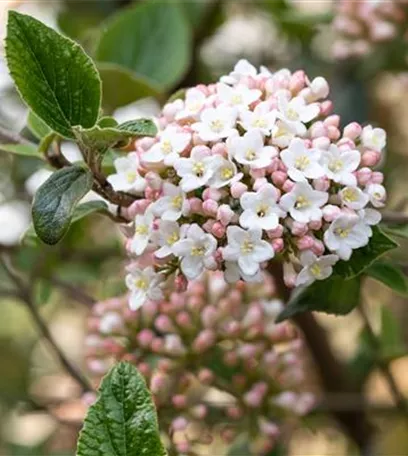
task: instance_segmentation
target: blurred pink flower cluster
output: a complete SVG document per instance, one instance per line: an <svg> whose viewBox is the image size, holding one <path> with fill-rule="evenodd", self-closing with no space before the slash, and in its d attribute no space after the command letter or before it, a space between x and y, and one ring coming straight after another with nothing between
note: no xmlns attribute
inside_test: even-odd
<svg viewBox="0 0 408 456"><path fill-rule="evenodd" d="M354 57L361 57L369 54L374 51L376 46L380 43L389 42L395 40L408 41L408 31L407 27L408 11L408 0L341 0L337 2L337 13L334 22L334 29L338 33L339 37L335 43L334 50L334 54L336 58L343 59Z"/></svg>
<svg viewBox="0 0 408 456"><path fill-rule="evenodd" d="M233 286L225 283L220 272L205 274L201 280L189 283L187 291L181 293L173 292L168 299L157 302L150 301L136 311L129 309L126 296L97 303L88 321L89 331L86 341L87 365L96 380L105 373L115 361L124 360L134 363L144 376L156 403L162 432L169 438L167 444L171 454L194 455L195 444L211 444L214 439L221 439L227 446L233 444L237 437L251 429L252 452L262 455L271 449L282 432L293 423L295 418L308 412L313 405L314 396L302 390L304 375L301 359L302 343L290 322L275 324L274 319L281 309L281 302L270 298L274 293L274 285L269 277L265 277L262 286L239 283Z"/></svg>
<svg viewBox="0 0 408 456"><path fill-rule="evenodd" d="M115 161L116 172L107 179L115 189L135 193L141 197L127 210L127 216L133 223L127 244L129 255L137 261L130 265L126 281L130 294L130 305L134 310L149 300L160 300L163 296L164 280L174 276L180 290L206 270L222 270L227 282L233 283L241 279L248 282L259 282L262 278L261 270L278 254L285 263L285 283L290 287L305 285L329 277L337 260L349 260L354 249L366 246L372 234L371 226L379 223L381 216L375 208L383 207L386 196L382 173L372 170L380 161L386 142L385 130L352 123L340 129L340 117L332 113L332 102L328 100L329 84L321 77L310 80L303 71L292 72L286 69L271 73L266 67L258 70L247 61L241 60L229 75L223 76L218 83L188 88L184 96L166 104L157 120L159 132L155 138L144 138L136 141L136 151ZM148 256L154 265L142 269L140 259Z"/></svg>

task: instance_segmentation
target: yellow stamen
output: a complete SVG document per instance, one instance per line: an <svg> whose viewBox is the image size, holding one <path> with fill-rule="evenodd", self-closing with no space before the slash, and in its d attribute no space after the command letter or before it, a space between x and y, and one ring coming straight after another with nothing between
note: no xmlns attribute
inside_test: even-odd
<svg viewBox="0 0 408 456"><path fill-rule="evenodd" d="M354 202L358 200L358 194L356 190L352 188L347 188L342 192L342 196L344 201L349 203Z"/></svg>
<svg viewBox="0 0 408 456"><path fill-rule="evenodd" d="M303 171L310 163L310 159L307 156L303 155L304 156L297 157L295 161L295 167L299 170Z"/></svg>
<svg viewBox="0 0 408 456"><path fill-rule="evenodd" d="M143 290L147 290L148 288L148 283L145 279L141 278L134 280L135 287L140 289Z"/></svg>
<svg viewBox="0 0 408 456"><path fill-rule="evenodd" d="M251 253L254 249L254 245L249 239L245 240L241 246L241 252L245 254Z"/></svg>
<svg viewBox="0 0 408 456"><path fill-rule="evenodd" d="M137 173L134 171L130 171L126 173L126 179L128 183L132 183L136 180L137 176Z"/></svg>
<svg viewBox="0 0 408 456"><path fill-rule="evenodd" d="M192 247L191 251L191 255L194 256L203 256L205 252L205 248L201 246L202 247L198 247L194 246L196 247Z"/></svg>
<svg viewBox="0 0 408 456"><path fill-rule="evenodd" d="M202 177L204 173L205 169L204 165L202 162L198 162L194 164L193 169L194 175L195 173L197 177Z"/></svg>
<svg viewBox="0 0 408 456"><path fill-rule="evenodd" d="M142 235L146 235L148 233L148 229L147 225L143 224L142 225L138 225L135 230L136 234Z"/></svg>
<svg viewBox="0 0 408 456"><path fill-rule="evenodd" d="M249 149L246 151L245 158L250 161L251 161L255 159L256 157L256 151L253 149Z"/></svg>
<svg viewBox="0 0 408 456"><path fill-rule="evenodd" d="M342 238L345 238L349 236L351 230L346 228L337 228L335 231L336 235L337 235Z"/></svg>
<svg viewBox="0 0 408 456"><path fill-rule="evenodd" d="M322 275L322 271L321 267L317 264L314 264L310 269L310 271L314 277L318 278L319 277Z"/></svg>
<svg viewBox="0 0 408 456"><path fill-rule="evenodd" d="M183 201L183 199L179 194L178 196L174 196L171 200L171 204L173 208L177 210L181 210Z"/></svg>
<svg viewBox="0 0 408 456"><path fill-rule="evenodd" d="M179 240L179 236L177 232L173 232L167 239L167 244L171 246L172 245Z"/></svg>
<svg viewBox="0 0 408 456"><path fill-rule="evenodd" d="M231 168L225 167L221 170L221 177L225 180L227 180L233 177L233 170Z"/></svg>
<svg viewBox="0 0 408 456"><path fill-rule="evenodd" d="M329 170L333 172L337 172L341 171L344 165L343 161L339 160L340 159L335 159L330 162L328 166Z"/></svg>
<svg viewBox="0 0 408 456"><path fill-rule="evenodd" d="M212 131L217 133L221 132L224 128L224 122L223 122L219 119L218 119L211 122L210 127Z"/></svg>
<svg viewBox="0 0 408 456"><path fill-rule="evenodd" d="M296 201L295 205L296 209L300 209L305 208L311 205L310 204L309 200L306 197L302 196L298 196L296 200Z"/></svg>
<svg viewBox="0 0 408 456"><path fill-rule="evenodd" d="M167 155L173 151L173 148L170 141L168 140L166 140L162 142L161 147L162 152Z"/></svg>

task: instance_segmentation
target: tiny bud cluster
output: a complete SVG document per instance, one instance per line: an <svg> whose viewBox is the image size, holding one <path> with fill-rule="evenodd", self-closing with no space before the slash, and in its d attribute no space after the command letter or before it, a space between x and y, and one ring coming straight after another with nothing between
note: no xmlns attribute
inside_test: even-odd
<svg viewBox="0 0 408 456"><path fill-rule="evenodd" d="M339 0L337 8L337 12L333 24L338 36L334 46L334 54L336 58L343 59L354 57L362 57L371 54L377 46L383 43L400 40L403 42L408 42L408 31L406 26L408 14L408 0L391 0L383 1L361 0Z"/></svg>
<svg viewBox="0 0 408 456"><path fill-rule="evenodd" d="M272 73L262 67L259 73L248 61L239 61L231 73L215 84L199 86L186 90L185 98L166 103L157 121L160 133L156 137L136 140L134 152L115 162L117 172L108 179L115 189L133 192L140 198L127 209L127 217L133 221L133 231L126 244L131 257L138 261L138 266L132 265L126 280L130 292L130 306L134 310L147 301L162 298L162 286L168 277L175 277L180 290L207 270L222 270L226 281L232 283L242 279L248 282L259 282L269 261L277 255L285 262L285 281L288 286L306 285L330 276L337 260L349 260L354 249L366 246L372 234L371 226L380 223L380 213L375 209L383 206L386 198L382 173L372 170L380 161L386 141L385 130L352 123L341 129L339 116L331 114L332 102L328 100L329 84L321 77L310 80L303 71L291 72L285 69ZM144 269L139 266L146 255L154 264Z"/></svg>
<svg viewBox="0 0 408 456"><path fill-rule="evenodd" d="M269 453L280 435L286 431L295 418L308 412L315 402L314 395L303 391L304 375L302 360L302 343L294 327L288 322L276 324L274 320L282 307L281 301L269 298L274 295L274 285L270 276L265 276L262 286L242 283L227 285L219 271L204 274L200 280L190 282L185 292L173 292L170 297L159 302L151 301L136 311L129 309L126 296L96 303L88 323L88 335L86 339L87 366L97 380L118 360L126 360L133 363L144 376L156 402L161 430L168 439L169 454L196 455L195 445L209 445L215 439L221 438L228 448L241 435L251 429L251 452L260 455Z"/></svg>

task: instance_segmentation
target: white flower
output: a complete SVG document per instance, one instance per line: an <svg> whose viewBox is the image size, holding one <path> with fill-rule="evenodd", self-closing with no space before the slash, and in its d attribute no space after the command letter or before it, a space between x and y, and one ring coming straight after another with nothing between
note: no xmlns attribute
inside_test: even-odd
<svg viewBox="0 0 408 456"><path fill-rule="evenodd" d="M224 248L222 254L225 261L237 262L243 274L253 276L260 270L259 264L274 257L274 251L271 245L262 239L262 231L259 229L253 229L245 230L237 226L229 226L227 230L228 245Z"/></svg>
<svg viewBox="0 0 408 456"><path fill-rule="evenodd" d="M229 75L221 77L220 81L226 84L232 85L238 82L241 78L246 76L255 77L257 74L257 69L245 59L241 59L236 64L233 71L229 73Z"/></svg>
<svg viewBox="0 0 408 456"><path fill-rule="evenodd" d="M176 120L188 118L192 118L197 119L206 102L207 99L204 93L200 90L196 88L189 88L186 92L184 103L184 108L180 112L176 114Z"/></svg>
<svg viewBox="0 0 408 456"><path fill-rule="evenodd" d="M282 196L280 200L280 205L284 210L288 211L294 220L301 223L308 223L311 221L319 221L322 217L322 212L320 208L328 201L328 193L315 190L306 182L300 182L295 184L292 190L288 193Z"/></svg>
<svg viewBox="0 0 408 456"><path fill-rule="evenodd" d="M325 171L326 176L338 183L349 186L356 186L357 182L356 177L352 174L357 168L360 162L361 158L360 152L356 150L340 150L336 145L332 144L327 151L323 151L322 154L321 163Z"/></svg>
<svg viewBox="0 0 408 456"><path fill-rule="evenodd" d="M368 243L369 237L366 226L362 221L360 217L354 214L342 214L334 220L324 234L324 241L326 245L330 250L335 252L342 260L349 260L353 250L364 246Z"/></svg>
<svg viewBox="0 0 408 456"><path fill-rule="evenodd" d="M184 237L185 231L185 224L181 228L176 221L159 220L158 225L158 230L154 232L156 242L160 248L154 253L157 258L164 258L172 254L173 254L173 245L182 238Z"/></svg>
<svg viewBox="0 0 408 456"><path fill-rule="evenodd" d="M339 256L331 254L318 257L310 251L304 251L300 257L300 261L303 267L297 277L296 282L296 286L305 285L309 285L316 280L323 280L327 278L332 274L333 270L332 266L339 260Z"/></svg>
<svg viewBox="0 0 408 456"><path fill-rule="evenodd" d="M368 237L371 237L373 233L372 230L371 226L377 225L381 220L382 217L380 212L374 209L369 208L365 208L358 211L357 213L362 223L362 227L365 231Z"/></svg>
<svg viewBox="0 0 408 456"><path fill-rule="evenodd" d="M149 267L142 269L135 267L130 269L129 273L126 277L125 281L127 286L130 291L129 305L132 310L136 310L144 304L147 299L156 300L163 299L163 294L161 287L164 277L160 274L154 271L153 267Z"/></svg>
<svg viewBox="0 0 408 456"><path fill-rule="evenodd" d="M215 156L209 156L206 152L199 149L193 149L190 158L180 158L174 162L174 167L178 175L182 178L179 184L183 190L183 191L188 192L206 185L215 172L216 164Z"/></svg>
<svg viewBox="0 0 408 456"><path fill-rule="evenodd" d="M244 165L248 165L253 169L265 168L271 164L272 158L278 155L275 148L271 146L264 146L264 142L262 134L257 130L252 130L245 133L243 137L237 136L230 137L227 141L228 154L233 157L237 162Z"/></svg>
<svg viewBox="0 0 408 456"><path fill-rule="evenodd" d="M386 191L384 187L382 185L378 184L371 184L366 188L366 192L372 205L375 207L379 208L384 206L385 204L386 195Z"/></svg>
<svg viewBox="0 0 408 456"><path fill-rule="evenodd" d="M227 283L235 283L242 279L246 282L253 283L257 283L262 282L263 279L261 271L259 270L253 275L248 275L244 273L239 266L237 262L225 261L225 265L224 278Z"/></svg>
<svg viewBox="0 0 408 456"><path fill-rule="evenodd" d="M190 280L197 278L203 271L204 267L209 268L214 267L214 255L217 245L216 239L210 234L206 233L196 224L192 224L187 229L185 238L178 241L173 245L172 249L173 253L181 259L180 268L184 275Z"/></svg>
<svg viewBox="0 0 408 456"><path fill-rule="evenodd" d="M237 173L237 167L232 161L220 156L214 156L214 167L215 169L214 174L209 181L209 186L215 188L220 188L238 181L243 177L243 173Z"/></svg>
<svg viewBox="0 0 408 456"><path fill-rule="evenodd" d="M304 142L299 138L294 138L291 142L288 148L281 152L281 158L288 170L288 176L294 181L306 181L306 178L311 179L315 179L324 176L324 171L319 162L322 153L317 149L310 149L306 148Z"/></svg>
<svg viewBox="0 0 408 456"><path fill-rule="evenodd" d="M281 148L288 147L290 143L295 136L295 132L288 123L282 120L277 120L274 127L273 126L272 132L271 143Z"/></svg>
<svg viewBox="0 0 408 456"><path fill-rule="evenodd" d="M361 136L361 141L364 147L370 148L375 151L381 152L384 147L385 147L386 143L386 133L383 129L379 128L373 128L371 125L364 127Z"/></svg>
<svg viewBox="0 0 408 456"><path fill-rule="evenodd" d="M257 105L253 111L247 110L240 112L240 118L242 126L248 131L256 129L263 133L263 134L267 136L271 134L271 130L274 128L276 120L276 111L271 110L270 106L268 102L262 102Z"/></svg>
<svg viewBox="0 0 408 456"><path fill-rule="evenodd" d="M219 100L227 105L234 106L238 108L246 107L255 101L259 99L262 94L261 90L255 89L251 89L245 85L240 85L233 87L220 82L217 86L217 93Z"/></svg>
<svg viewBox="0 0 408 456"><path fill-rule="evenodd" d="M107 177L107 180L112 186L115 191L136 192L142 192L146 186L146 182L144 178L140 176L138 169L139 167L139 160L136 153L130 153L125 157L121 157L114 160L114 166L117 172Z"/></svg>
<svg viewBox="0 0 408 456"><path fill-rule="evenodd" d="M163 185L163 196L161 197L153 204L152 209L154 214L164 220L171 221L176 221L183 215L188 214L189 206L184 193L181 188L170 183L165 182Z"/></svg>
<svg viewBox="0 0 408 456"><path fill-rule="evenodd" d="M367 194L363 192L360 188L356 187L346 186L348 187L343 188L339 193L343 205L351 209L355 210L359 210L365 207L369 200L369 198Z"/></svg>
<svg viewBox="0 0 408 456"><path fill-rule="evenodd" d="M142 156L144 162L149 163L158 163L163 162L167 166L172 166L175 160L179 158L180 153L187 147L191 140L191 135L192 134L178 131L178 129L174 127L169 127L160 134L159 142L155 144L146 152Z"/></svg>
<svg viewBox="0 0 408 456"><path fill-rule="evenodd" d="M278 104L279 112L277 113L277 117L283 120L296 131L297 134L302 135L307 131L305 124L318 116L320 112L320 110L318 103L307 104L303 97L296 97L289 100L283 92L280 92L278 96Z"/></svg>
<svg viewBox="0 0 408 456"><path fill-rule="evenodd" d="M146 249L152 234L153 230L153 222L154 218L153 214L151 210L147 210L144 215L138 214L135 218L135 233L132 240L130 245L130 249L133 253L137 255L141 255Z"/></svg>
<svg viewBox="0 0 408 456"><path fill-rule="evenodd" d="M279 193L274 186L270 184L266 184L259 189L258 192L247 192L242 195L240 199L240 203L243 211L239 219L240 225L245 228L254 228L268 230L275 229L279 223L279 217L283 217L287 214L276 204L279 197Z"/></svg>
<svg viewBox="0 0 408 456"><path fill-rule="evenodd" d="M216 108L208 108L203 110L200 116L200 121L192 125L192 129L196 132L203 141L217 141L221 139L226 138L235 132L235 125L237 117L237 112L236 108L225 106L220 106Z"/></svg>

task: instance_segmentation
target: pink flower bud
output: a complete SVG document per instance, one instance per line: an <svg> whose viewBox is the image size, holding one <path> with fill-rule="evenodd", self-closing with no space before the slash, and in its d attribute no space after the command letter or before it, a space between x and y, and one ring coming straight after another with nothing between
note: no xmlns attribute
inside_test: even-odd
<svg viewBox="0 0 408 456"><path fill-rule="evenodd" d="M382 172L373 172L372 175L370 182L370 183L377 184L382 184L384 180L384 176Z"/></svg>
<svg viewBox="0 0 408 456"><path fill-rule="evenodd" d="M211 233L217 238L220 239L225 235L226 230L225 226L221 223L220 222L216 222L212 227Z"/></svg>
<svg viewBox="0 0 408 456"><path fill-rule="evenodd" d="M229 205L225 204L223 204L219 206L217 213L217 219L225 226L227 226L233 219L235 214L233 210L231 209Z"/></svg>
<svg viewBox="0 0 408 456"><path fill-rule="evenodd" d="M160 331L163 332L171 332L175 331L175 328L173 323L170 318L166 315L159 315L156 319L154 323L156 328Z"/></svg>
<svg viewBox="0 0 408 456"><path fill-rule="evenodd" d="M287 173L283 171L274 171L272 174L272 183L278 187L282 187L287 179Z"/></svg>
<svg viewBox="0 0 408 456"><path fill-rule="evenodd" d="M166 120L169 122L173 121L173 120L175 116L179 111L183 109L183 100L179 99L178 99L173 102L169 103L168 103L164 106L162 112Z"/></svg>
<svg viewBox="0 0 408 456"><path fill-rule="evenodd" d="M152 342L154 338L154 333L149 329L143 329L138 333L137 338L137 340L140 346L144 347L145 348L149 347Z"/></svg>
<svg viewBox="0 0 408 456"><path fill-rule="evenodd" d="M233 197L234 198L239 198L241 197L243 193L245 193L248 189L247 185L246 185L241 182L236 182L232 184L231 189L231 194Z"/></svg>
<svg viewBox="0 0 408 456"><path fill-rule="evenodd" d="M278 225L275 229L267 231L267 235L269 239L274 239L282 237L283 233L284 230L282 225Z"/></svg>
<svg viewBox="0 0 408 456"><path fill-rule="evenodd" d="M304 71L300 70L292 74L292 75L289 82L289 90L294 94L296 94L305 87L306 83L306 79Z"/></svg>
<svg viewBox="0 0 408 456"><path fill-rule="evenodd" d="M338 141L337 146L342 150L352 150L356 148L355 143L354 141L348 138L343 137Z"/></svg>
<svg viewBox="0 0 408 456"><path fill-rule="evenodd" d="M149 171L145 176L146 181L148 185L151 190L161 190L162 184L162 180L159 174L155 173L156 172Z"/></svg>
<svg viewBox="0 0 408 456"><path fill-rule="evenodd" d="M300 250L304 250L311 249L314 243L314 238L308 235L305 235L297 240L296 244L299 249Z"/></svg>
<svg viewBox="0 0 408 456"><path fill-rule="evenodd" d="M327 150L329 147L331 143L330 139L328 137L324 136L321 137L313 139L312 144L313 147L316 148L324 150Z"/></svg>
<svg viewBox="0 0 408 456"><path fill-rule="evenodd" d="M289 288L293 288L295 286L297 275L292 264L292 263L285 262L284 264L283 262L283 269L284 281L285 285Z"/></svg>
<svg viewBox="0 0 408 456"><path fill-rule="evenodd" d="M228 416L232 419L236 420L240 419L243 415L243 410L238 406L230 406L232 407L228 407L226 412Z"/></svg>
<svg viewBox="0 0 408 456"><path fill-rule="evenodd" d="M322 241L315 239L314 243L311 249L314 254L318 256L324 255L323 254L325 250L325 247Z"/></svg>
<svg viewBox="0 0 408 456"><path fill-rule="evenodd" d="M260 169L250 169L249 173L253 179L259 179L264 177L266 173L266 169L264 168Z"/></svg>
<svg viewBox="0 0 408 456"><path fill-rule="evenodd" d="M264 177L258 177L260 178L256 178L254 184L253 183L253 188L256 192L257 191L263 187L261 186L265 186L264 185L268 184L268 180Z"/></svg>
<svg viewBox="0 0 408 456"><path fill-rule="evenodd" d="M202 226L202 227L206 232L211 233L212 231L213 225L217 222L213 219L208 219L210 220L206 220Z"/></svg>
<svg viewBox="0 0 408 456"><path fill-rule="evenodd" d="M308 225L311 230L316 231L321 229L322 225L322 220L318 220L314 221L311 221Z"/></svg>
<svg viewBox="0 0 408 456"><path fill-rule="evenodd" d="M340 207L332 205L328 205L324 206L322 210L323 214L323 217L326 222L331 222L340 215L341 211Z"/></svg>
<svg viewBox="0 0 408 456"><path fill-rule="evenodd" d="M172 397L172 402L175 408L178 409L184 409L187 405L187 398L186 396L181 394L177 394Z"/></svg>
<svg viewBox="0 0 408 456"><path fill-rule="evenodd" d="M339 139L341 135L339 130L336 126L330 125L327 127L328 131L328 137L333 141L335 141Z"/></svg>
<svg viewBox="0 0 408 456"><path fill-rule="evenodd" d="M310 131L310 135L312 139L323 137L327 136L328 132L328 130L325 124L321 121L318 121L313 123L309 131Z"/></svg>
<svg viewBox="0 0 408 456"><path fill-rule="evenodd" d="M139 147L145 151L149 150L156 142L156 139L151 137L144 137L137 141L138 148Z"/></svg>
<svg viewBox="0 0 408 456"><path fill-rule="evenodd" d="M158 337L152 341L151 348L154 353L160 353L163 351L164 347L164 343L162 339Z"/></svg>
<svg viewBox="0 0 408 456"><path fill-rule="evenodd" d="M275 252L275 254L282 252L284 249L284 242L283 238L276 238L271 241L271 244Z"/></svg>
<svg viewBox="0 0 408 456"><path fill-rule="evenodd" d="M381 158L381 153L376 151L371 150L367 150L362 154L361 161L361 165L364 166L372 167L376 166L379 162Z"/></svg>
<svg viewBox="0 0 408 456"><path fill-rule="evenodd" d="M213 216L215 217L217 213L218 209L219 206L218 206L217 202L211 199L208 199L204 201L202 207L203 207L203 211L206 215Z"/></svg>
<svg viewBox="0 0 408 456"><path fill-rule="evenodd" d="M308 225L306 224L295 221L294 221L291 228L291 233L296 236L304 236L308 231Z"/></svg>
<svg viewBox="0 0 408 456"><path fill-rule="evenodd" d="M330 186L330 181L328 178L324 177L320 178L313 180L313 187L317 190L321 191L326 192L329 190Z"/></svg>
<svg viewBox="0 0 408 456"><path fill-rule="evenodd" d="M337 115L329 115L324 121L324 125L328 127L328 126L332 126L339 127L340 121L340 117Z"/></svg>
<svg viewBox="0 0 408 456"><path fill-rule="evenodd" d="M228 154L226 145L225 143L217 142L212 148L211 150L213 155L219 155L225 157L227 157Z"/></svg>
<svg viewBox="0 0 408 456"><path fill-rule="evenodd" d="M269 437L278 437L280 433L280 431L278 427L275 423L266 421L267 420L260 420L260 429L263 433Z"/></svg>
<svg viewBox="0 0 408 456"><path fill-rule="evenodd" d="M184 431L187 427L188 426L188 422L186 418L182 417L178 417L172 421L171 426L172 430L175 431Z"/></svg>
<svg viewBox="0 0 408 456"><path fill-rule="evenodd" d="M327 116L331 113L333 109L333 105L332 101L326 100L327 101L323 101L320 105L320 115L323 116Z"/></svg>
<svg viewBox="0 0 408 456"><path fill-rule="evenodd" d="M213 382L215 377L213 372L209 369L205 368L203 369L201 369L198 374L198 379L202 384L207 385L211 385Z"/></svg>
<svg viewBox="0 0 408 456"><path fill-rule="evenodd" d="M282 187L282 190L287 193L291 191L295 185L295 183L289 179L287 179L284 183Z"/></svg>
<svg viewBox="0 0 408 456"><path fill-rule="evenodd" d="M361 135L362 129L361 125L356 122L353 122L344 127L343 136L348 138L354 141L356 139Z"/></svg>
<svg viewBox="0 0 408 456"><path fill-rule="evenodd" d="M366 185L371 179L373 173L371 169L367 167L360 168L362 169L357 170L356 174L359 185Z"/></svg>
<svg viewBox="0 0 408 456"><path fill-rule="evenodd" d="M255 390L252 390L248 392L243 396L243 400L246 405L252 408L258 408L262 403L263 399L263 395L259 393L259 392Z"/></svg>
<svg viewBox="0 0 408 456"><path fill-rule="evenodd" d="M204 419L206 416L208 412L207 406L203 404L199 404L191 408L190 412L192 415L194 417L200 420Z"/></svg>
<svg viewBox="0 0 408 456"><path fill-rule="evenodd" d="M206 330L201 331L193 342L192 347L194 351L198 353L202 353L209 349L215 343L216 339L215 332L209 329L204 329Z"/></svg>
<svg viewBox="0 0 408 456"><path fill-rule="evenodd" d="M175 288L176 291L180 293L184 292L187 288L188 282L185 276L181 274L178 274L175 278L174 282Z"/></svg>

